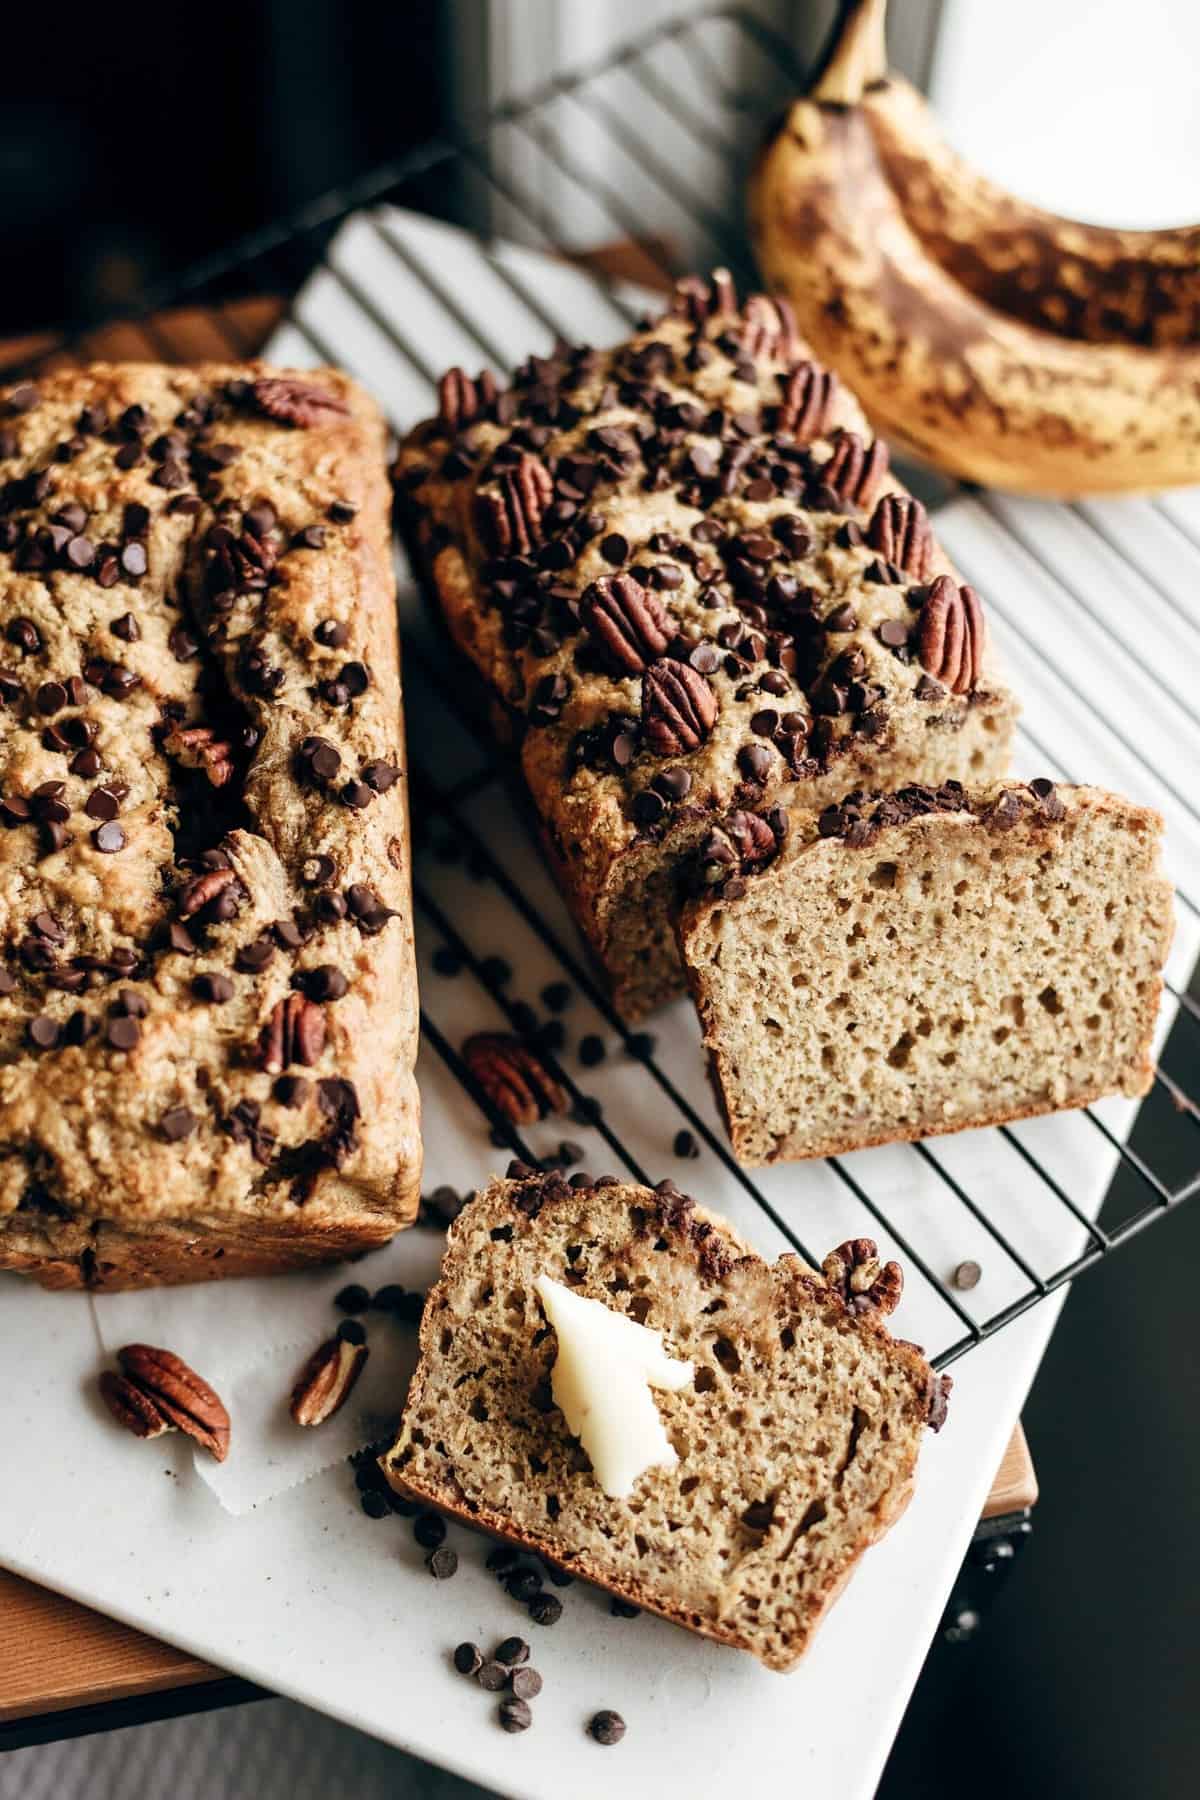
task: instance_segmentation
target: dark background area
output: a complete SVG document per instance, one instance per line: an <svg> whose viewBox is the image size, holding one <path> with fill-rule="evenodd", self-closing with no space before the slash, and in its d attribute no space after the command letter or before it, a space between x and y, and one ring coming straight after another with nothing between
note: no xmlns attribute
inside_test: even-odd
<svg viewBox="0 0 1200 1800"><path fill-rule="evenodd" d="M911 1800L969 1789L975 1800L1010 1800L1013 1794L1083 1796L1088 1800L1183 1800L1200 1790L1200 1701L1196 1678L1200 1615L1200 1435L1197 1431L1197 1309L1200 1302L1200 1201L1087 1275L1070 1299L1024 1415L1042 1490L1033 1537L975 1640L934 1646L880 1790L883 1800ZM0 133L0 218L8 279L0 285L0 332L12 333L123 309L141 289L429 136L446 106L450 8L437 0L336 7L319 0L259 0L248 5L209 5L201 15L136 2L111 9L23 7L7 14Z"/></svg>

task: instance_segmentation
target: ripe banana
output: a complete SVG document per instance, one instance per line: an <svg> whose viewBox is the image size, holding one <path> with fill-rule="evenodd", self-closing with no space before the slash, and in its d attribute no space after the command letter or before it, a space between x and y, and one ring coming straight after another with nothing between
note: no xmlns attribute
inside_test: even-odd
<svg viewBox="0 0 1200 1800"><path fill-rule="evenodd" d="M1064 497L1200 483L1200 227L1159 231L1110 230L1065 220L1026 205L976 173L946 145L922 96L885 66L885 0L859 0L849 7L824 66L761 152L751 182L750 207L757 254L768 285L790 298L813 351L843 376L882 433L952 475L1009 490Z"/></svg>

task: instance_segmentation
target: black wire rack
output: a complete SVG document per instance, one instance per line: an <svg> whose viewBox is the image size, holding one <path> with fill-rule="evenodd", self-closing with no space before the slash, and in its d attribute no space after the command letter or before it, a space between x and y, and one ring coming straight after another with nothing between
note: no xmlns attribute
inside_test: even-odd
<svg viewBox="0 0 1200 1800"><path fill-rule="evenodd" d="M515 361L476 299L447 277L443 263L394 227L394 207L472 229L489 275L548 335L563 327L536 274L498 250L502 240L578 265L582 231L634 245L647 281L665 285L687 266L727 265L746 289L754 280L739 204L744 178L763 125L803 80L789 46L748 10L727 7L689 13L480 120L467 122L143 295L136 311L142 333L170 359L177 346L157 313L259 291L291 291L315 269L423 400L391 408L398 432L422 416L444 363L378 285L333 252L346 221L360 221L395 282L404 281L484 363L503 370ZM810 1262L815 1260L798 1228L806 1218L774 1178L740 1168L695 1080L614 1013L559 909L544 902L527 863L499 852L479 816L501 803L509 776L462 696L436 636L405 617L406 689L476 749L464 773L449 780L426 752L428 733L410 733L410 771L419 853L413 891L424 974L423 1042L486 1115L494 1141L530 1163L546 1158L491 1106L455 1047L455 1027L438 1013L440 968L464 970L513 1031L530 1038L570 1099L573 1117L633 1179L658 1178L618 1123L619 1109L598 1101L592 1072L561 1046L562 1029L521 1000L503 960L475 940L473 911L447 898L439 871L452 862L490 887L647 1083L671 1133L688 1133L747 1204ZM1090 1106L1077 1116L1103 1147L1111 1177L1106 1199L1034 1130L1001 1126L1007 1168L1036 1191L1036 1206L1069 1227L1071 1251L1045 1260L945 1139L897 1148L907 1171L936 1192L940 1214L935 1235L875 1183L876 1151L826 1161L833 1191L918 1273L942 1310L931 1331L936 1367L946 1367L1200 1190L1200 1110L1187 1088L1196 1081L1200 1004L1179 980L1168 987L1175 1016L1162 1048L1153 1091L1132 1118ZM1099 711L1069 669L1053 672L1066 706L1082 708L1118 758L1146 777L1195 838L1200 869L1200 806L1185 785L1149 762L1135 721ZM955 1284L944 1246L950 1218L970 1219L975 1241L997 1252L1010 1276L1002 1304L982 1313ZM344 362L373 386L371 356L323 328L316 310L297 304L284 335L310 361ZM974 502L1022 555L1103 633L1108 629L1031 532L985 497ZM1035 772L1079 780L1070 745L1024 724L1021 745ZM646 311L646 298L625 281L586 275L610 313L613 338ZM991 611L1017 650L1038 657L1039 636L1028 616L989 585ZM1181 704L1170 674L1123 638L1113 646L1169 708ZM1200 540L1175 513L1158 509L1156 529L1177 533L1180 556L1200 578ZM1070 508L1071 521L1121 559L1123 540L1094 508ZM1200 622L1181 584L1155 586L1160 601L1200 644ZM77 321L58 335L55 356L85 352L94 321ZM211 314L235 357L258 347L240 340L229 311ZM1177 895L1190 929L1200 916L1189 880Z"/></svg>

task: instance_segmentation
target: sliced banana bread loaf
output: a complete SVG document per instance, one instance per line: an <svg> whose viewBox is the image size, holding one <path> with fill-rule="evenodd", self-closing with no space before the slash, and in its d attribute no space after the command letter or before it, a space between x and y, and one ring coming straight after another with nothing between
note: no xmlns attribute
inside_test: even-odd
<svg viewBox="0 0 1200 1800"><path fill-rule="evenodd" d="M771 831L784 808L818 810L857 787L1003 776L1015 712L987 646L982 606L935 542L925 508L897 483L853 396L813 361L786 304L756 295L739 308L728 275L681 283L672 310L611 351L566 346L521 368L507 391L455 369L442 380L440 414L411 433L399 452L400 515L417 568L487 696L499 733L517 745L548 858L625 1015L632 1019L684 987L672 921L682 874L716 814L746 808Z"/></svg>
<svg viewBox="0 0 1200 1800"><path fill-rule="evenodd" d="M1036 780L1030 786L909 788L890 796L854 796L798 829L774 863L760 864L753 840L736 829L714 830L702 853L710 888L682 912L680 939L714 1080L737 1156L749 1165L813 1156L1000 1122L1086 1103L1108 1093L1142 1094L1152 1082L1150 1045L1173 928L1172 891L1159 866L1159 815L1108 793Z"/></svg>
<svg viewBox="0 0 1200 1800"><path fill-rule="evenodd" d="M382 1464L392 1485L515 1542L635 1603L783 1669L793 1666L860 1555L897 1517L909 1497L922 1431L943 1421L950 1380L936 1376L915 1346L893 1339L882 1322L900 1298L902 1272L863 1238L838 1247L819 1275L788 1254L771 1267L667 1181L655 1191L605 1178L584 1187L516 1165L482 1192L452 1227L440 1281L428 1297L421 1329L421 1356L396 1444ZM607 1498L551 1396L557 1342L533 1286L543 1274L662 1333L666 1354L695 1363L693 1382L682 1392L654 1395L678 1464L645 1471L628 1499Z"/></svg>

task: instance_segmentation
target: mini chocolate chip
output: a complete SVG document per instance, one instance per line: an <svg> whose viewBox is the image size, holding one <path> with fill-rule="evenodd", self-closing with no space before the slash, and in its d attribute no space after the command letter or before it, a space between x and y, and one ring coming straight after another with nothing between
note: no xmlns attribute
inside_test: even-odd
<svg viewBox="0 0 1200 1800"><path fill-rule="evenodd" d="M481 1654L475 1645L464 1641L458 1645L453 1653L454 1668L460 1673L467 1676L476 1675L484 1665Z"/></svg>
<svg viewBox="0 0 1200 1800"><path fill-rule="evenodd" d="M562 1615L563 1609L562 1602L554 1595L543 1592L532 1596L528 1608L529 1615L534 1622L542 1626L551 1626L558 1622Z"/></svg>
<svg viewBox="0 0 1200 1800"><path fill-rule="evenodd" d="M436 1549L444 1542L446 1535L446 1527L444 1519L437 1513L427 1511L418 1515L413 1524L413 1536L420 1546L427 1549Z"/></svg>
<svg viewBox="0 0 1200 1800"><path fill-rule="evenodd" d="M359 1314L368 1310L371 1300L370 1292L363 1284L351 1283L339 1290L334 1299L334 1305L346 1314Z"/></svg>
<svg viewBox="0 0 1200 1800"><path fill-rule="evenodd" d="M624 1720L620 1714L610 1709L604 1709L595 1714L587 1727L589 1735L599 1744L606 1746L616 1745L624 1736L627 1728Z"/></svg>
<svg viewBox="0 0 1200 1800"><path fill-rule="evenodd" d="M452 1548L443 1545L430 1553L426 1560L426 1567L434 1578L438 1580L450 1579L458 1570L458 1555Z"/></svg>
<svg viewBox="0 0 1200 1800"><path fill-rule="evenodd" d="M234 992L234 984L228 976L218 973L204 973L196 976L191 985L191 990L196 999L213 1004L223 1004L232 999Z"/></svg>
<svg viewBox="0 0 1200 1800"><path fill-rule="evenodd" d="M179 1142L187 1138L195 1129L197 1122L195 1114L186 1106L179 1106L169 1110L160 1120L160 1130L168 1142Z"/></svg>
<svg viewBox="0 0 1200 1800"><path fill-rule="evenodd" d="M515 1697L501 1702L498 1711L499 1722L505 1731L511 1733L521 1733L532 1725L532 1710L524 1700Z"/></svg>

